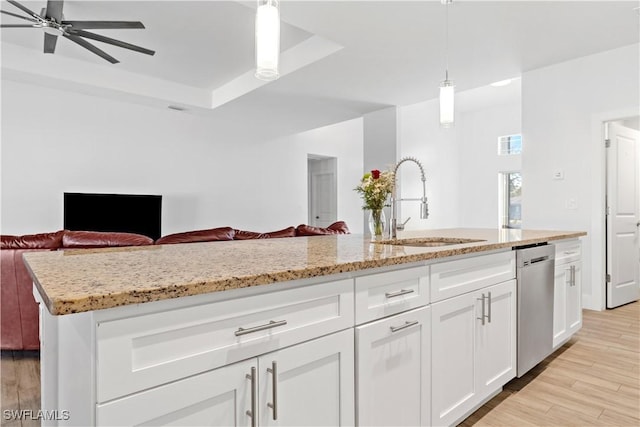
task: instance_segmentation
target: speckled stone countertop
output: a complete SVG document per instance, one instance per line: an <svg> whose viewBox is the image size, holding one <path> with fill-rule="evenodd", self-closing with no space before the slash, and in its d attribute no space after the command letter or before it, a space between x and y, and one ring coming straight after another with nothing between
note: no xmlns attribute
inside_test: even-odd
<svg viewBox="0 0 640 427"><path fill-rule="evenodd" d="M233 241L102 249L28 253L23 256L35 283L51 314L60 315L110 308L118 306L234 289L394 265L584 236L584 232L566 231L471 229L446 229L401 233L398 242L412 242L405 239L465 239L480 240L475 242L433 247L420 247L375 243L361 235L322 236Z"/></svg>

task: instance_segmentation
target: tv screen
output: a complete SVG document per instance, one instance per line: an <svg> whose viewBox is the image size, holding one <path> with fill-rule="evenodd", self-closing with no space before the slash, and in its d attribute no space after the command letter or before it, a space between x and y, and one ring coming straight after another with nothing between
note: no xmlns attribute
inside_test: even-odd
<svg viewBox="0 0 640 427"><path fill-rule="evenodd" d="M161 216L162 196L156 195L108 194L82 193L64 193L64 229L78 231L126 232L145 235L155 240L161 236Z"/></svg>

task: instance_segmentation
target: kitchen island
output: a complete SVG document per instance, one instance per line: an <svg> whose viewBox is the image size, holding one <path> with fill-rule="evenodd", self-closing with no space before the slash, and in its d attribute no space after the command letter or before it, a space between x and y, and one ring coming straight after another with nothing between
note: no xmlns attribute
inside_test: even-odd
<svg viewBox="0 0 640 427"><path fill-rule="evenodd" d="M375 243L360 235L322 236L27 254L25 259L34 279L34 294L41 305L42 408L54 414L42 424L83 425L191 424L196 425L369 425L374 424L407 425L454 424L497 392L515 375L515 258L511 248L557 241L574 242L586 233L570 231L452 229L404 233L395 241Z"/></svg>

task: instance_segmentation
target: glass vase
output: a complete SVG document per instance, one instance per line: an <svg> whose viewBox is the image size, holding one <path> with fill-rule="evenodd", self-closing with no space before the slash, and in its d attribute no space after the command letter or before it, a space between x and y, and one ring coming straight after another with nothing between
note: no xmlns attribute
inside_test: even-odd
<svg viewBox="0 0 640 427"><path fill-rule="evenodd" d="M376 240L381 240L384 234L386 226L386 218L383 209L374 209L370 210L369 219L369 228L372 238Z"/></svg>

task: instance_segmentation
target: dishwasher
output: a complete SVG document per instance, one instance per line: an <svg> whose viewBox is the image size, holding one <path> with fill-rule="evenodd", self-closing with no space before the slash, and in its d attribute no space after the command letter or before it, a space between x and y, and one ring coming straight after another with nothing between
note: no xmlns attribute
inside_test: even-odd
<svg viewBox="0 0 640 427"><path fill-rule="evenodd" d="M554 287L555 245L546 244L539 246L516 248L517 308L517 375L519 378L553 352L553 338Z"/></svg>

